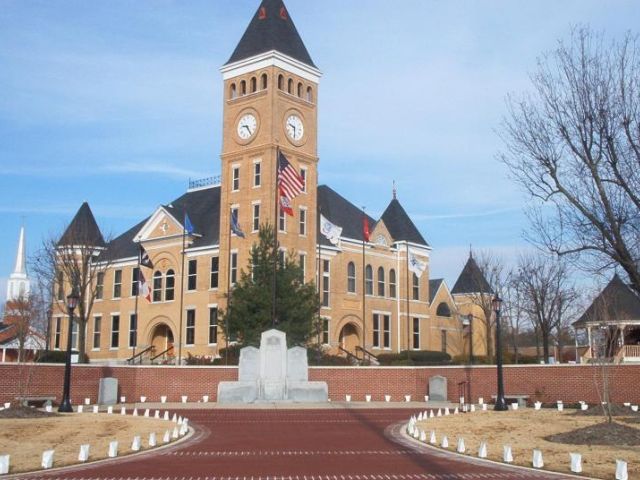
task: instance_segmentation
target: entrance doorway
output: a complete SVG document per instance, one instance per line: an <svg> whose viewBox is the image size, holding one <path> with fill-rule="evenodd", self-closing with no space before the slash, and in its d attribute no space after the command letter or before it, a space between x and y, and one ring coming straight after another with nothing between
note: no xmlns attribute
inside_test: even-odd
<svg viewBox="0 0 640 480"><path fill-rule="evenodd" d="M356 349L361 343L356 326L352 323L348 323L341 329L339 337L340 344L343 349L355 355L356 353Z"/></svg>
<svg viewBox="0 0 640 480"><path fill-rule="evenodd" d="M151 344L154 348L153 352L153 356L161 355L164 351L166 356L174 356L175 352L173 351L174 337L172 330L168 325L161 323L156 326L153 331Z"/></svg>

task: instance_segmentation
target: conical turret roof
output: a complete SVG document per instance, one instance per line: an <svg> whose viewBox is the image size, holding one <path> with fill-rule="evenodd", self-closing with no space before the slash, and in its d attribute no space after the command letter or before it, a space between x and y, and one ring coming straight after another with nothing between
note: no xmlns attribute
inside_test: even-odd
<svg viewBox="0 0 640 480"><path fill-rule="evenodd" d="M428 246L428 244L406 212L398 200L394 197L384 212L381 218L390 234L396 242L400 240L411 242L415 244Z"/></svg>
<svg viewBox="0 0 640 480"><path fill-rule="evenodd" d="M316 68L282 0L262 0L260 5L244 34L230 58L227 64L233 63L253 57L260 54L275 50L305 64Z"/></svg>
<svg viewBox="0 0 640 480"><path fill-rule="evenodd" d="M88 203L84 202L70 223L58 242L58 246L86 246L105 247L106 245L103 237Z"/></svg>
<svg viewBox="0 0 640 480"><path fill-rule="evenodd" d="M455 284L451 292L453 294L464 294L475 293L494 294L493 290L489 284L477 263L471 254Z"/></svg>
<svg viewBox="0 0 640 480"><path fill-rule="evenodd" d="M593 322L615 322L625 320L640 320L640 298L616 273L613 278L596 298L585 312L573 325L578 325Z"/></svg>

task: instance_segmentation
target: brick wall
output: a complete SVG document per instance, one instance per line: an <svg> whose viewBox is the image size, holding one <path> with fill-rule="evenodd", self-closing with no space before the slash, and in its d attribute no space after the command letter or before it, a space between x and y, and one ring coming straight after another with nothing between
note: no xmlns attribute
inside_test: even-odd
<svg viewBox="0 0 640 480"><path fill-rule="evenodd" d="M405 395L412 395L414 399L421 399L428 391L428 378L434 375L447 376L449 400L457 401L459 382L468 381L471 386L471 396L475 402L479 396L489 400L496 390L496 368L491 366L477 366L472 368L458 367L358 367L312 367L309 374L310 380L328 382L330 397L334 400L344 400L346 394L351 394L354 401L363 401L366 394L371 394L374 401L381 401L385 395L391 395L393 401L401 401ZM116 377L119 382L120 395L126 396L129 401L144 395L151 401L157 401L165 394L170 402L180 401L180 395L188 395L192 401L207 395L215 401L218 382L237 379L237 367L157 367L101 366L83 365L72 368L72 402L77 405L87 396L95 403L98 393L98 380L102 377ZM572 365L528 365L524 366L505 366L504 374L506 394L530 394L531 400L575 402L582 400L592 403L599 402L595 378L599 378L599 371L595 366ZM18 395L54 395L61 400L64 365L30 365L0 364L0 402L12 401ZM640 365L620 365L610 368L612 400L619 403L625 402L640 403L640 390L636 387L640 374Z"/></svg>

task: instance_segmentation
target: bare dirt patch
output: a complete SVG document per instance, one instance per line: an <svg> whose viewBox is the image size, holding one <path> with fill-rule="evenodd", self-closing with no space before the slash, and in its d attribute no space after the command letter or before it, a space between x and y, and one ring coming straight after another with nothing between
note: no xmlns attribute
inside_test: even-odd
<svg viewBox="0 0 640 480"><path fill-rule="evenodd" d="M90 461L107 458L109 442L115 440L119 441L118 456L132 453L131 446L134 435L140 435L142 442L142 449L148 449L148 440L150 432L156 432L158 445L162 445L162 437L167 430L172 430L175 424L171 422L150 418L101 414L48 414L41 412L48 416L40 418L0 418L0 455L10 454L11 473L40 470L42 451L55 449L54 468L78 463L79 445L90 444Z"/></svg>
<svg viewBox="0 0 640 480"><path fill-rule="evenodd" d="M481 411L474 413L438 417L419 422L418 426L427 432L427 439L431 430L435 431L439 446L443 436L447 435L449 442L449 450L455 451L457 438L463 438L469 455L476 457L481 440L488 443L488 459L502 462L503 445L511 445L514 458L514 464L531 467L533 449L542 450L545 469L570 474L570 460L569 453L581 453L583 460L583 475L593 477L606 479L615 478L615 459L622 459L628 462L629 478L640 478L640 450L635 443L624 445L624 440L640 435L640 425L626 422L627 417L617 417L614 429L607 434L612 444L598 445L594 441L588 442L589 428L596 437L609 427L599 427L607 420L601 416L579 414L571 410L560 411L549 409L539 410L527 409L507 412ZM575 443L561 443L550 439L560 435L565 435L557 438L564 442L570 440ZM615 433L623 430L625 437L617 440Z"/></svg>
<svg viewBox="0 0 640 480"><path fill-rule="evenodd" d="M27 407L12 407L4 410L0 410L0 419L17 419L40 418L45 418L57 416L57 413L51 413L33 408Z"/></svg>

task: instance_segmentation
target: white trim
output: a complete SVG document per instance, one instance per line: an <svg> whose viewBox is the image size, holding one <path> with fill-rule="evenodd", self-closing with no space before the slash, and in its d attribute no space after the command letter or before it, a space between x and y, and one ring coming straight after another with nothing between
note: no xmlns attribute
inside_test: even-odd
<svg viewBox="0 0 640 480"><path fill-rule="evenodd" d="M294 74L312 82L319 83L322 73L316 68L308 65L275 50L267 52L223 66L219 69L225 81L248 73L274 66Z"/></svg>
<svg viewBox="0 0 640 480"><path fill-rule="evenodd" d="M182 228L183 226L169 211L162 206L159 206L149 219L134 237L133 242L136 243L140 243L148 239L150 234L152 233L159 224L163 217L163 215L167 217L171 220L178 226Z"/></svg>

